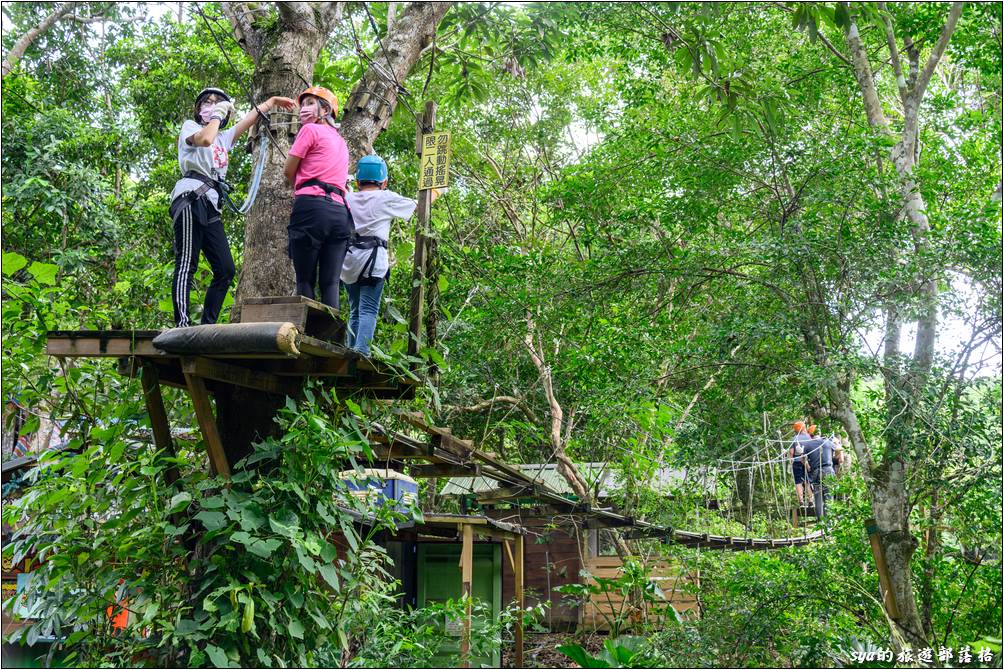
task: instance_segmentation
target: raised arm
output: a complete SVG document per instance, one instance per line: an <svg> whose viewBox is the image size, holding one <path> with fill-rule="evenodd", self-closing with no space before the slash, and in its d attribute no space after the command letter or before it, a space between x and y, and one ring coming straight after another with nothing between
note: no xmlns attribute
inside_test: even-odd
<svg viewBox="0 0 1004 670"><path fill-rule="evenodd" d="M258 106L262 112L267 113L278 107L288 110L292 110L296 104L292 99L280 96L273 96L265 102ZM258 119L258 111L254 108L238 122L235 127L234 141L236 142Z"/></svg>

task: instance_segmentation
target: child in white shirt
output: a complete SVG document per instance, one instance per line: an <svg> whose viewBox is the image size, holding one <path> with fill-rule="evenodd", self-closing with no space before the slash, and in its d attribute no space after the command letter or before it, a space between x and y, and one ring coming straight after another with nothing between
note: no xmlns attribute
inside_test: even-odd
<svg viewBox="0 0 1004 670"><path fill-rule="evenodd" d="M372 154L361 158L357 165L356 180L358 191L348 193L346 197L355 227L355 238L346 255L342 266L341 279L348 293L350 304L348 347L365 356L369 356L371 341L374 335L383 288L389 273L389 263L387 249L391 224L394 219L409 220L417 207L417 202L387 189L388 175L386 163L379 156ZM435 189L432 194L433 201L439 195Z"/></svg>

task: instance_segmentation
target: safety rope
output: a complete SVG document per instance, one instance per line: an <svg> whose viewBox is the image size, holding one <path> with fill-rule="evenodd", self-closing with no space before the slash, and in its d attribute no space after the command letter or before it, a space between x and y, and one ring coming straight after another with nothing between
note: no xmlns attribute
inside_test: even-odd
<svg viewBox="0 0 1004 670"><path fill-rule="evenodd" d="M270 144L268 134L262 134L259 140L259 147L252 172L252 177L245 201L239 206L234 203L230 196L231 188L224 182L220 182L221 186L219 190L226 207L236 214L245 216L252 208L256 199L267 159Z"/></svg>

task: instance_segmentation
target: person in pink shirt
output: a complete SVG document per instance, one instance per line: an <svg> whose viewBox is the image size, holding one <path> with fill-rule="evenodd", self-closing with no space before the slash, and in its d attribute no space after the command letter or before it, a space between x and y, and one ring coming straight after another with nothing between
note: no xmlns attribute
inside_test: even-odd
<svg viewBox="0 0 1004 670"><path fill-rule="evenodd" d="M301 128L289 152L284 171L288 183L293 187L295 198L288 228L288 253L294 265L297 294L316 299L315 284L320 286L320 301L338 310L339 304L339 280L344 258L355 228L345 202L349 157L347 145L335 126L334 116L338 113L337 100L332 92L322 87L309 87L298 97Z"/></svg>

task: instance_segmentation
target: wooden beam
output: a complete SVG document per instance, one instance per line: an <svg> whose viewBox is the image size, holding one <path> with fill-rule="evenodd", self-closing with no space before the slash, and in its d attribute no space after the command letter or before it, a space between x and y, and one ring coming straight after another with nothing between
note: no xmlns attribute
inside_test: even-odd
<svg viewBox="0 0 1004 670"><path fill-rule="evenodd" d="M469 523L461 523L461 527L463 540L460 565L462 574L462 593L465 603L465 612L463 622L461 645L461 652L462 668L471 668L470 648L472 621L472 593L473 559L473 526Z"/></svg>
<svg viewBox="0 0 1004 670"><path fill-rule="evenodd" d="M877 570L879 575L881 590L882 588L885 608L891 620L897 620L901 617L892 587L884 550L875 518L869 518L865 524Z"/></svg>
<svg viewBox="0 0 1004 670"><path fill-rule="evenodd" d="M476 535L500 541L514 540L518 535L518 534L495 528L491 526L477 526L475 530Z"/></svg>
<svg viewBox="0 0 1004 670"><path fill-rule="evenodd" d="M225 452L223 448L211 402L203 378L189 373L185 373L186 380L209 457L211 470L214 474L230 478L230 467Z"/></svg>
<svg viewBox="0 0 1004 670"><path fill-rule="evenodd" d="M255 371L244 367L202 357L183 357L180 362L183 373L207 379L212 379L229 384L280 395L293 395L298 392L301 384L295 380L281 378L266 372Z"/></svg>
<svg viewBox="0 0 1004 670"><path fill-rule="evenodd" d="M410 475L414 478L455 477L465 476L470 477L476 477L480 475L480 467L475 464L436 464L438 465L416 466L411 466Z"/></svg>
<svg viewBox="0 0 1004 670"><path fill-rule="evenodd" d="M167 357L165 353L153 347L152 340L160 331L49 331L47 335L46 350L47 355L63 357L119 357L135 355Z"/></svg>
<svg viewBox="0 0 1004 670"><path fill-rule="evenodd" d="M532 497L534 494L534 488L526 486L514 486L510 487L503 487L478 494L478 503L487 503L513 500L522 497Z"/></svg>
<svg viewBox="0 0 1004 670"><path fill-rule="evenodd" d="M421 348L425 287L427 241L432 200L431 190L420 190L418 196L413 261L412 290L410 299L407 354L416 357ZM421 158L422 150L422 142L425 132L431 132L435 129L436 113L436 103L427 100L422 118L418 125L416 137L416 152Z"/></svg>
<svg viewBox="0 0 1004 670"><path fill-rule="evenodd" d="M306 357L295 359L270 359L258 360L254 362L255 368L264 372L282 376L329 376L351 378L357 376L350 371L349 361L344 359L329 357L320 358Z"/></svg>
<svg viewBox="0 0 1004 670"><path fill-rule="evenodd" d="M515 622L514 659L514 667L519 668L524 668L524 644L523 613L525 606L524 583L524 537L520 535L515 538L516 551L514 571L514 589L518 607L520 611Z"/></svg>
<svg viewBox="0 0 1004 670"><path fill-rule="evenodd" d="M141 381L146 408L150 419L155 446L172 458L176 458L176 451L171 435L168 417L161 392L157 367L151 362L145 362L142 367ZM181 477L176 465L172 465L165 470L165 479L169 485L174 485Z"/></svg>

